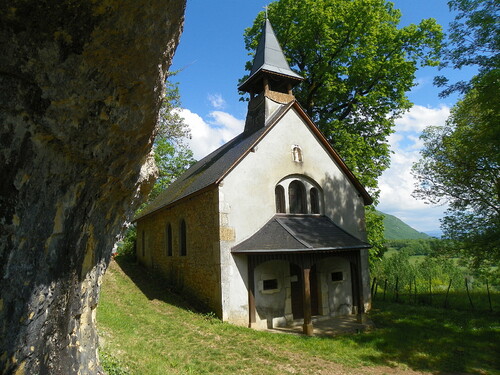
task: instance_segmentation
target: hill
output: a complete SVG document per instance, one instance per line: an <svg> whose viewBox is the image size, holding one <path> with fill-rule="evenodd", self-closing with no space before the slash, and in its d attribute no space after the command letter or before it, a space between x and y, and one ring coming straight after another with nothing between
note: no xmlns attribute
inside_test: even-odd
<svg viewBox="0 0 500 375"><path fill-rule="evenodd" d="M431 237L425 233L419 232L405 223L397 217L378 211L384 218L384 223L385 231L384 229L385 239L392 240L420 239L430 239Z"/></svg>

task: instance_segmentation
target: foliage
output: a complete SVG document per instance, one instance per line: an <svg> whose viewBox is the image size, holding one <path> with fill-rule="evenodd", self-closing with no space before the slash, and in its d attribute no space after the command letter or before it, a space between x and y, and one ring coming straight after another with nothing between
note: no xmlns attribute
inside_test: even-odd
<svg viewBox="0 0 500 375"><path fill-rule="evenodd" d="M192 151L190 150L185 141L191 137L189 128L180 115L179 110L181 106L178 84L166 80L166 93L162 104L154 146L154 150L155 162L158 168L159 174L156 182L148 198L149 203L155 198L173 182L180 175L195 162ZM176 73L170 73L170 77Z"/></svg>
<svg viewBox="0 0 500 375"><path fill-rule="evenodd" d="M117 255L127 257L135 258L136 250L136 243L137 233L135 225L130 225L125 232L124 238L122 240L118 245L117 251Z"/></svg>
<svg viewBox="0 0 500 375"><path fill-rule="evenodd" d="M378 198L377 179L389 165L390 155L388 136L393 132L394 120L411 106L406 94L414 85L415 72L418 66L437 65L442 36L441 27L432 19L421 20L420 24L398 28L401 12L384 0L281 0L270 4L268 15L290 64L306 80L294 90L296 97L349 167L374 196ZM256 48L264 16L262 11L255 20L253 26L245 30L245 43L248 50L252 51ZM247 63L248 70L252 64Z"/></svg>
<svg viewBox="0 0 500 375"><path fill-rule="evenodd" d="M366 206L365 209L365 216L368 238L368 243L372 245L369 254L369 260L372 265L375 262L381 257L387 249L385 244L383 216L372 206Z"/></svg>
<svg viewBox="0 0 500 375"><path fill-rule="evenodd" d="M217 322L209 316L193 313L180 297L170 292L165 286L149 276L144 270L120 261L120 267L113 261L105 276L99 305L97 309L97 322L103 341L101 350L111 355L132 374L247 374L338 373L353 374L395 372L429 371L435 373L497 374L500 367L496 347L492 343L500 341L500 328L498 324L498 315L448 310L376 301L370 316L378 329L366 333L333 337L312 337L264 332Z"/></svg>
<svg viewBox="0 0 500 375"><path fill-rule="evenodd" d="M430 127L424 130L421 139L425 142L421 153L423 158L413 166L413 172L419 182L413 196L424 199L431 203L448 203L449 207L442 222L442 227L445 237L458 242L452 250L457 250L471 261L474 268L489 268L500 260L500 122L499 113L484 108L478 98L477 91L473 89L466 94L464 99L454 107L446 125L438 127Z"/></svg>
<svg viewBox="0 0 500 375"><path fill-rule="evenodd" d="M443 240L431 238L425 239L410 239L388 240L386 241L386 245L388 249L394 249L398 251L403 251L409 255L432 255L430 254L438 255L442 249Z"/></svg>
<svg viewBox="0 0 500 375"><path fill-rule="evenodd" d="M498 68L500 64L500 57L498 53L500 45L500 29L498 21L500 16L499 11L498 0L452 0L448 2L450 10L459 12L454 21L450 24L449 43L443 52L445 59L442 66L451 66L456 69L460 69L466 66L475 66L480 69L476 79L485 82L493 83L498 80ZM463 94L472 88L472 82L461 81L451 84L447 78L443 76L435 77L435 84L446 88L440 95L444 97L457 91ZM497 89L490 88L489 91L496 96L498 92L498 81L494 85Z"/></svg>

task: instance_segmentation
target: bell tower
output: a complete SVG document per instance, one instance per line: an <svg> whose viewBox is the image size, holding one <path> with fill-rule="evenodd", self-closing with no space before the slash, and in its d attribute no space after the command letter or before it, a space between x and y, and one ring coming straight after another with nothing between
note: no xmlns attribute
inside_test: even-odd
<svg viewBox="0 0 500 375"><path fill-rule="evenodd" d="M251 132L265 126L267 121L277 109L281 106L289 103L295 99L292 91L293 87L303 80L301 76L291 70L269 21L266 17L261 35L249 77L238 87L239 90L250 94L250 98L245 126L245 132Z"/></svg>

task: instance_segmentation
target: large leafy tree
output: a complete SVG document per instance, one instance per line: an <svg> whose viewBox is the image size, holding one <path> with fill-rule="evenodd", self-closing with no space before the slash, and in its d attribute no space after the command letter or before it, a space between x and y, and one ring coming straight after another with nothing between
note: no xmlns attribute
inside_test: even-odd
<svg viewBox="0 0 500 375"><path fill-rule="evenodd" d="M461 81L449 85L446 78L438 76L436 83L446 87L442 94L444 97L452 92L464 93L463 99L455 105L445 126L427 128L422 135L424 143L421 160L413 166L413 171L419 182L414 194L432 203L448 202L449 207L442 222L442 228L445 235L455 246L447 246L448 251L461 253L475 269L489 270L491 265L497 265L500 258L500 105L497 97L500 87L500 42L498 20L498 0L453 0L449 2L450 9L459 12L450 26L449 43L445 51L445 63L457 69L467 66L474 66L478 68L478 74L469 81Z"/></svg>
<svg viewBox="0 0 500 375"><path fill-rule="evenodd" d="M166 94L163 100L160 112L154 147L155 162L158 169L158 178L148 198L148 203L155 198L164 190L180 175L195 162L193 155L186 142L191 136L190 130L180 113L181 104L178 83L168 80L166 82ZM176 73L169 73L169 79Z"/></svg>
<svg viewBox="0 0 500 375"><path fill-rule="evenodd" d="M442 222L442 228L446 237L458 242L452 249L461 252L472 264L474 268L487 268L491 265L497 265L500 260L500 120L498 111L485 108L477 91L473 88L455 106L445 126L426 128L421 137L424 142L421 160L414 165L413 170L419 184L413 195L425 199L431 203L448 203L449 207Z"/></svg>
<svg viewBox="0 0 500 375"><path fill-rule="evenodd" d="M423 20L417 25L398 27L401 13L385 0L282 0L269 4L268 15L291 67L306 79L294 91L296 97L349 167L377 200L379 194L377 180L390 163L388 137L393 131L395 119L412 106L406 94L415 84L415 72L419 66L437 65L443 35L440 26L432 19ZM382 218L376 215L373 209L368 209L369 240L380 247L383 236ZM255 50L265 15L262 11L256 18L253 25L245 31L245 43L248 50Z"/></svg>
<svg viewBox="0 0 500 375"><path fill-rule="evenodd" d="M478 73L474 80L476 89L482 86L482 90L488 90L489 94L496 96L499 92L494 90L499 87L492 84L500 79L498 72L500 61L499 51L500 47L500 30L498 21L500 17L500 8L498 0L453 0L448 2L451 11L457 12L455 19L450 24L450 32L448 36L449 41L447 46L443 51L444 58L442 62L442 67L451 67L455 69L460 69L464 67L478 67ZM444 76L437 76L435 82L438 86L446 88L440 95L444 97L454 92L465 93L472 87L472 81L461 81L452 83Z"/></svg>

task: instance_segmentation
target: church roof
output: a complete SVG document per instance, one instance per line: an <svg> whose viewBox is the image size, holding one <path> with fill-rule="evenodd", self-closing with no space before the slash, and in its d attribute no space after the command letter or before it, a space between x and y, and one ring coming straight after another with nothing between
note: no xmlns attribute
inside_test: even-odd
<svg viewBox="0 0 500 375"><path fill-rule="evenodd" d="M244 91L249 91L255 84L263 73L269 73L277 75L284 79L292 82L296 84L304 79L299 75L291 70L279 43L268 19L266 19L263 28L260 40L255 54L251 71L248 79L239 86L239 90Z"/></svg>
<svg viewBox="0 0 500 375"><path fill-rule="evenodd" d="M363 249L372 247L367 243L362 241L351 235L336 225L332 220L325 216L313 215L291 215L277 214L272 218L258 231L248 239L233 247L231 253L297 253L322 251Z"/></svg>
<svg viewBox="0 0 500 375"><path fill-rule="evenodd" d="M134 220L140 219L161 209L175 204L183 199L204 191L219 184L224 178L259 142L290 109L295 109L320 142L353 184L364 199L365 204L371 204L373 200L361 184L348 168L340 157L324 137L296 100L286 105L283 105L271 116L266 121L265 126L253 132L243 132L196 163L180 176L164 191L136 216Z"/></svg>

